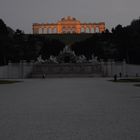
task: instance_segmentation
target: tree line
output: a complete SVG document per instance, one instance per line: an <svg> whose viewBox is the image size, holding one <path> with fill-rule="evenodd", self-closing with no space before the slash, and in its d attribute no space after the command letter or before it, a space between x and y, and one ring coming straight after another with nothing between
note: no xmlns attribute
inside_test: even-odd
<svg viewBox="0 0 140 140"><path fill-rule="evenodd" d="M124 59L128 62L126 63L136 64L140 64L140 19L135 19L137 20L133 20L129 26L123 27L121 26L123 25L117 25L114 29L113 27L111 32L110 33L107 29L104 33L100 34L92 34L94 35L90 38L84 41L80 42L78 42L72 45L72 49L74 50L77 55L84 54L87 58L91 58L92 54L93 54L99 57L98 58L106 60L109 59L113 59L117 61L121 61Z"/></svg>
<svg viewBox="0 0 140 140"><path fill-rule="evenodd" d="M2 19L0 19L0 65L7 65L9 60L13 62L20 62L20 60L25 60L29 61L32 60L36 60L39 55L42 55L43 59L49 58L51 54L52 55L57 56L61 50L65 47L65 44L59 41L60 40L51 39L53 40L48 39L44 36L36 35L30 35L24 34L24 32L18 29L14 32L11 28L7 27L5 23L4 23Z"/></svg>
<svg viewBox="0 0 140 140"><path fill-rule="evenodd" d="M124 59L129 63L136 64L140 64L140 17L139 19L133 20L130 25L126 26L127 27L122 27L122 25L118 25L114 28L113 28L111 32L108 30L100 34L100 33L93 34L92 37L89 38L83 41L77 42L71 45L71 49L77 54L75 55L84 55L88 58L86 59L91 59L92 55L97 56L99 60L100 59L104 59L105 60L109 59L113 59L117 61L121 61ZM35 60L40 54L45 59L50 57L50 55L56 56L62 51L65 46L66 45L62 42L54 39L50 40L44 36L38 35L30 35L24 34L24 32L18 29L14 32L9 26L8 28L2 19L0 19L0 65L6 65L10 59L13 62L18 62L21 60L28 60L26 61Z"/></svg>

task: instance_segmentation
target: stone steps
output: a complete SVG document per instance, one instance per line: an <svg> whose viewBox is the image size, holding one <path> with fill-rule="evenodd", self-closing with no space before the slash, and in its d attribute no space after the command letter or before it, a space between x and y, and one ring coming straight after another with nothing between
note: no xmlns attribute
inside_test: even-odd
<svg viewBox="0 0 140 140"><path fill-rule="evenodd" d="M102 75L102 73L100 65L84 64L83 65L79 64L68 64L70 65L63 64L59 65L59 64L52 65L48 64L49 65L40 64L42 65L37 65L33 66L32 72L30 74L29 78L42 78L44 73L46 76L47 77L101 77Z"/></svg>
<svg viewBox="0 0 140 140"><path fill-rule="evenodd" d="M44 76L46 77L44 78L56 78L54 77L58 78L56 77L60 78L71 77L102 77L102 74L48 74ZM43 78L43 74L32 74L28 77L31 78Z"/></svg>

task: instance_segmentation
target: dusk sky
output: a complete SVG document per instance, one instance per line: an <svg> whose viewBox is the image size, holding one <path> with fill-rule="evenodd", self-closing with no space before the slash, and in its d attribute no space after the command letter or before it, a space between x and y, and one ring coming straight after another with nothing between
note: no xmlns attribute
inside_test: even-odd
<svg viewBox="0 0 140 140"><path fill-rule="evenodd" d="M136 19L140 17L140 0L0 0L0 18L2 18L7 25L14 29L14 30L18 28L25 31L25 33L32 33L32 23L38 23L55 22L66 16L70 16L74 17L82 22L105 22L108 29L110 29L115 26L119 24L121 24L124 26L129 25L133 19Z"/></svg>

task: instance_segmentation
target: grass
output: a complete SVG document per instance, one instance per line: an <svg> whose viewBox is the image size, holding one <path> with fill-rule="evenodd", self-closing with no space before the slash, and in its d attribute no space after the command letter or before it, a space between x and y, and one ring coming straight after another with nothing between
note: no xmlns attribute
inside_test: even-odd
<svg viewBox="0 0 140 140"><path fill-rule="evenodd" d="M112 80L108 80L110 81L118 83L137 83L139 84L134 84L134 86L139 87L140 87L140 83L138 82L140 82L140 78L126 78L124 79L117 79L117 81Z"/></svg>
<svg viewBox="0 0 140 140"><path fill-rule="evenodd" d="M140 82L140 78L126 78L124 79L119 79L115 81L113 80L111 80L109 81L116 82L129 83L134 82Z"/></svg>
<svg viewBox="0 0 140 140"><path fill-rule="evenodd" d="M11 84L16 83L21 81L8 80L0 80L0 84Z"/></svg>
<svg viewBox="0 0 140 140"><path fill-rule="evenodd" d="M140 84L134 84L134 86L139 87L140 87Z"/></svg>

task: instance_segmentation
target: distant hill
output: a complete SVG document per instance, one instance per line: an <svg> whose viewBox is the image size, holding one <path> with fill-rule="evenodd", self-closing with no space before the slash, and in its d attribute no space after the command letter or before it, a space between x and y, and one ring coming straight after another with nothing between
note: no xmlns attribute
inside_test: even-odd
<svg viewBox="0 0 140 140"><path fill-rule="evenodd" d="M46 34L32 35L37 37L38 36L43 36L44 38L44 36L49 39L54 39L59 40L66 44L72 44L73 43L82 41L87 39L91 37L92 37L93 34L88 34L82 33L84 34Z"/></svg>

